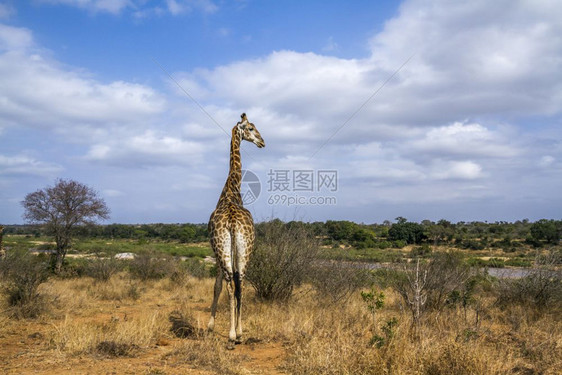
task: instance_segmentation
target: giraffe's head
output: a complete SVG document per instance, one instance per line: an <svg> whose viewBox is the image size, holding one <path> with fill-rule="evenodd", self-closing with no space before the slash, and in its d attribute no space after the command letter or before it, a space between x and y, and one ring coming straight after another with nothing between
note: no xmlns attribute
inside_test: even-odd
<svg viewBox="0 0 562 375"><path fill-rule="evenodd" d="M242 139L254 143L259 148L265 147L265 143L261 136L259 132L253 123L249 122L247 118L245 112L241 116L241 121L237 123L237 127L241 130Z"/></svg>

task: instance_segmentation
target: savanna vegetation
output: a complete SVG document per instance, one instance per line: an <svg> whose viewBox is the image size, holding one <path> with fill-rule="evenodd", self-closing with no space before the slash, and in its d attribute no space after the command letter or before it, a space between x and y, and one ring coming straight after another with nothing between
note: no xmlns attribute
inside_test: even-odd
<svg viewBox="0 0 562 375"><path fill-rule="evenodd" d="M274 221L257 224L257 246L248 271L245 301L245 341L233 351L226 350L227 306L225 296L221 299L215 335L204 332L208 317L215 267L202 259L211 253L206 244L197 243L206 238L205 225L133 225L79 226L61 273L53 273L48 253L55 245L40 226L7 226L3 245L8 249L7 257L0 261L0 368L7 374L33 373L228 374L269 373L306 374L558 374L562 368L562 258L559 246L560 221L501 223L412 223L399 217L395 223L364 225L346 222L307 223ZM500 279L489 276L482 267L490 258L482 254L493 254L506 265L512 259L522 259L531 271L523 277ZM373 269L350 260L377 260L389 262L388 267ZM124 252L136 253L134 259L119 259L113 255ZM38 255L31 255L29 249L40 250Z"/></svg>
<svg viewBox="0 0 562 375"><path fill-rule="evenodd" d="M307 222L293 221L285 223L274 219L283 234L285 230L299 228L317 241L320 250L314 256L321 259L392 263L399 263L418 256L425 257L434 252L455 250L460 252L467 262L475 266L486 267L528 267L534 264L536 256L544 249L559 248L562 235L562 220L544 220L533 222L523 220L512 222L462 222L452 223L446 220L413 222L399 216L394 223L387 221L381 224L360 224L348 221ZM66 251L72 254L94 253L111 255L124 252L155 252L174 256L197 257L202 258L213 255L208 245L207 224L142 224L138 225L122 224L98 225L77 225L72 231L73 242ZM57 246L47 225L7 225L3 232L11 239L13 248L32 249L43 251L56 250ZM257 225L258 232L262 224Z"/></svg>

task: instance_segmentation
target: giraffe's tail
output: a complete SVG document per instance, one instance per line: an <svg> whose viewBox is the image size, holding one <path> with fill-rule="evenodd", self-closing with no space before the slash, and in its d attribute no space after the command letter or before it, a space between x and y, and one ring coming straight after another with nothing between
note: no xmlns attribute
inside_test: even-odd
<svg viewBox="0 0 562 375"><path fill-rule="evenodd" d="M241 283L240 272L238 271L234 271L233 276L233 278L235 286L235 292L234 290L235 297L237 301L240 301L241 297L241 292L242 294L241 287Z"/></svg>
<svg viewBox="0 0 562 375"><path fill-rule="evenodd" d="M232 263L233 279L235 285L235 289L234 293L238 302L241 296L241 284L240 271L238 268L238 261L237 263L238 255L238 251L236 241L235 233L233 231L231 234Z"/></svg>

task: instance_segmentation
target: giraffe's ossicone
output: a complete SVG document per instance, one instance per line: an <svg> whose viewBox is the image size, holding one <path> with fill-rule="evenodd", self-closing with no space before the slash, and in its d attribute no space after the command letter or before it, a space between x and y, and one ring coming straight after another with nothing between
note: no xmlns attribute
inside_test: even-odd
<svg viewBox="0 0 562 375"><path fill-rule="evenodd" d="M233 348L233 343L240 343L242 339L241 306L242 302L242 287L247 264L254 245L255 235L253 220L251 213L244 208L240 191L241 185L241 169L240 146L242 140L251 142L262 148L265 144L259 132L253 123L248 122L246 114L242 114L241 119L232 130L230 153L230 167L228 176L215 210L210 216L209 227L210 243L216 258L218 269L217 277L214 288L214 293L208 330L213 331L218 300L222 289L222 280L226 280L230 306L230 318L229 348Z"/></svg>

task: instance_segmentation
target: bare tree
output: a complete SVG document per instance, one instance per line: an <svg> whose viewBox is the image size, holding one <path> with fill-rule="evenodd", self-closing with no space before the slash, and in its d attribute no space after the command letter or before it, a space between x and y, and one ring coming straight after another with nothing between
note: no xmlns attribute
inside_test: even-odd
<svg viewBox="0 0 562 375"><path fill-rule="evenodd" d="M68 249L71 244L72 229L78 225L92 223L97 219L109 219L109 211L103 199L98 197L97 193L91 188L78 182L71 180L58 179L54 186L45 188L26 195L25 199L21 202L25 210L23 217L27 222L45 224L49 234L54 236L56 244L56 252L53 257L53 267L55 272L59 274Z"/></svg>
<svg viewBox="0 0 562 375"><path fill-rule="evenodd" d="M406 273L407 278L412 291L411 295L405 294L406 297L410 306L410 309L413 315L413 320L416 327L419 331L420 318L427 299L427 289L426 291L427 282L428 268L420 270L420 260L418 256L416 260L415 272Z"/></svg>
<svg viewBox="0 0 562 375"><path fill-rule="evenodd" d="M426 262L422 262L418 256L415 263L404 267L404 271L403 276L396 279L393 286L400 295L412 314L414 326L418 332L424 314L429 310L442 311L446 304L447 297L452 291L460 289L466 284L472 274L470 267L464 265L460 256L455 253L436 253Z"/></svg>

